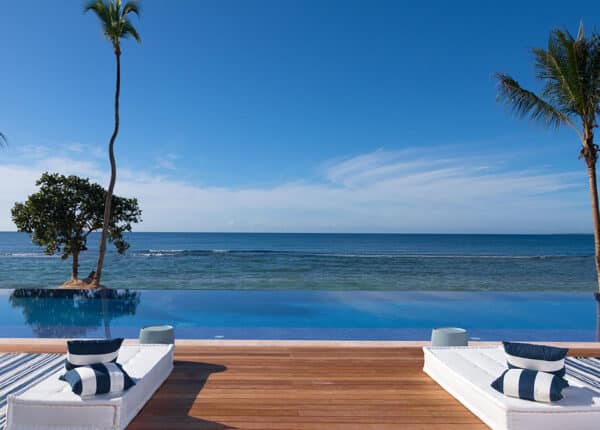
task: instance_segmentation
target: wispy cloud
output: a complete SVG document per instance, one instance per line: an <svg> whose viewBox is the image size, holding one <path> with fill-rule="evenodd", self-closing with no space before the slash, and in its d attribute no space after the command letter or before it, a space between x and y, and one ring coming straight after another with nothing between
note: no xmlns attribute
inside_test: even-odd
<svg viewBox="0 0 600 430"><path fill-rule="evenodd" d="M62 149L68 152L79 154L89 158L100 158L104 157L105 153L104 148L92 145L76 142L59 146L59 150Z"/></svg>
<svg viewBox="0 0 600 430"><path fill-rule="evenodd" d="M489 155L484 162L474 157L449 157L432 150L429 154L414 148L401 151L377 151L327 163L319 179L301 178L293 183L284 183L271 187L242 188L201 186L145 171L121 170L116 192L123 195L138 197L144 213L144 222L139 228L148 231L385 231L408 232L572 232L589 230L586 182L582 172L555 172L547 166L529 170L509 170L504 163L490 163ZM0 177L14 179L0 183L0 230L14 230L9 217L10 208L15 201L22 200L35 189L34 182L44 170L88 176L104 185L107 171L102 160L83 158L74 151L64 156L47 158L40 155L44 151L38 150L25 161L0 165ZM176 157L172 154L161 158L174 164ZM170 171L168 162L162 168Z"/></svg>
<svg viewBox="0 0 600 430"><path fill-rule="evenodd" d="M170 153L168 153L155 159L155 163L156 167L160 169L171 170L176 170L176 163L175 163L178 158L179 157L174 154Z"/></svg>
<svg viewBox="0 0 600 430"><path fill-rule="evenodd" d="M414 152L410 150L398 151L391 151L377 150L373 152L356 156L340 161L329 166L325 172L325 176L330 182L350 187L352 186L371 183L406 174L421 171L425 169L430 169L444 160L426 160L415 157Z"/></svg>

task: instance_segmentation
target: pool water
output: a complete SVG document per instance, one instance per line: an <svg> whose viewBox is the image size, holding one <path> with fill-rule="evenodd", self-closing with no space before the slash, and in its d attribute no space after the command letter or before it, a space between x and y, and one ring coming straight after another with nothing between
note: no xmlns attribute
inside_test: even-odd
<svg viewBox="0 0 600 430"><path fill-rule="evenodd" d="M137 337L142 326L158 324L172 324L178 338L227 339L427 340L434 326L456 326L466 328L472 340L595 341L597 306L591 293L542 292L515 293L503 292L322 291L174 290L111 290L100 292L36 289L0 290L0 337L91 337L114 336Z"/></svg>

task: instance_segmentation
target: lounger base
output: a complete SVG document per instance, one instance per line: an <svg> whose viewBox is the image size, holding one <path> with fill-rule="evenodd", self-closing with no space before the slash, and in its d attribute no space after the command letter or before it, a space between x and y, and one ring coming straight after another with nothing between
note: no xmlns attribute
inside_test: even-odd
<svg viewBox="0 0 600 430"><path fill-rule="evenodd" d="M7 430L123 430L128 425L171 373L173 366L173 345L144 345L142 346L123 346L118 361L122 363L124 368L136 381L136 385L126 392L119 395L102 395L83 399L73 394L65 382L58 380L60 372L19 395L8 398Z"/></svg>
<svg viewBox="0 0 600 430"><path fill-rule="evenodd" d="M491 388L490 384L502 371L505 367L503 352L501 348L493 347L482 347L478 348L458 347L437 348L428 347L424 349L424 371L443 388L492 429L497 430L530 430L534 429L553 430L598 430L600 425L600 392L590 389L570 380L573 386L564 391L565 399L554 403L539 403L505 397Z"/></svg>

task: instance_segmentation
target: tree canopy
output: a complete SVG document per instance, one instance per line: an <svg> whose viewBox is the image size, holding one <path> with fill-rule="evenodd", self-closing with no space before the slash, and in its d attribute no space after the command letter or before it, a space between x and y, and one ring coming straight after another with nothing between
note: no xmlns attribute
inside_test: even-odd
<svg viewBox="0 0 600 430"><path fill-rule="evenodd" d="M596 127L596 116L600 111L600 35L593 33L588 38L585 35L582 23L576 37L565 30L556 29L551 32L546 49L538 48L532 50L537 80L543 84L539 95L521 87L517 81L505 73L497 73L498 87L498 100L508 105L518 117L526 117L550 127L569 126L579 135L585 150L587 133ZM587 156L584 149L582 155ZM583 124L583 131L579 128Z"/></svg>
<svg viewBox="0 0 600 430"><path fill-rule="evenodd" d="M120 0L112 0L108 1L100 0L90 0L84 7L84 12L92 11L99 18L102 28L103 34L112 44L116 54L120 55L120 39L131 37L139 43L141 43L141 38L136 29L127 16L133 14L139 16L140 10L139 3L135 0L128 1L124 3Z"/></svg>
<svg viewBox="0 0 600 430"><path fill-rule="evenodd" d="M91 233L102 228L104 213L105 190L99 185L79 177L45 173L35 184L40 187L39 191L29 196L25 202L15 204L12 210L12 218L19 231L30 233L33 243L43 247L48 255L60 254L63 260L73 255L73 266L72 279L77 279L78 256L81 251L87 250L87 239ZM119 253L124 253L130 245L124 240L123 233L132 230L132 224L141 222L141 211L138 206L137 199L112 196L112 218L109 223L108 238L114 245Z"/></svg>

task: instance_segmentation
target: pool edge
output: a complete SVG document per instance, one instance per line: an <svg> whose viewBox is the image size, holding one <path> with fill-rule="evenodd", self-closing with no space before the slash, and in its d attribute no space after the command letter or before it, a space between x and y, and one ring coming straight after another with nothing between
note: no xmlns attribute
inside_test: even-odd
<svg viewBox="0 0 600 430"><path fill-rule="evenodd" d="M421 347L430 345L430 341L409 341L335 340L244 340L222 339L178 339L174 345L179 346L210 346L247 347L251 346L274 347L326 347L337 348L341 347L356 348L410 348ZM0 338L0 346L15 345L63 345L69 338ZM581 349L600 349L600 342L550 342L536 341L528 343L551 345L561 347ZM489 346L500 345L500 341L470 341L469 346ZM135 344L139 340L131 338L125 340L125 344Z"/></svg>

